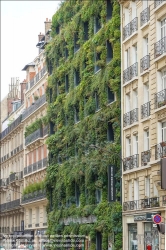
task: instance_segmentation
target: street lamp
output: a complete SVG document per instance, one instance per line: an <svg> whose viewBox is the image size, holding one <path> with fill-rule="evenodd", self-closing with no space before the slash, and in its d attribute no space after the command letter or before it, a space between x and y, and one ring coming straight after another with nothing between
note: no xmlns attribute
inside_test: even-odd
<svg viewBox="0 0 166 250"><path fill-rule="evenodd" d="M92 143L89 147L94 149L98 149L99 150L110 154L111 153L112 153L117 156L120 160L121 164L120 165L120 202L122 205L122 163L124 163L123 159L122 159L121 155L118 154L118 153L111 149L111 151L109 151L98 146L93 144ZM115 177L112 175L114 175L113 171L114 172L112 168L110 171L109 167L108 165L108 175L112 176L111 177L111 179Z"/></svg>

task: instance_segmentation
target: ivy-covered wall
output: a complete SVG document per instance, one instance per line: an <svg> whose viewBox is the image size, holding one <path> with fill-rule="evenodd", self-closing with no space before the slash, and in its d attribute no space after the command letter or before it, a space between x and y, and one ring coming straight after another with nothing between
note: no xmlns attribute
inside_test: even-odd
<svg viewBox="0 0 166 250"><path fill-rule="evenodd" d="M48 209L48 234L52 235L57 234L68 235L72 233L90 237L90 250L96 250L96 233L101 231L102 237L102 250L108 249L108 235L114 246L113 250L118 250L122 249L122 227L120 197L120 160L118 156L120 152L120 70L120 7L117 0L90 0L86 1L76 0L71 0L62 2L60 9L55 14L52 19L52 39L46 48L47 65L50 75L48 79L47 96L48 105L47 118L50 123L50 130L51 134L47 140L48 148L50 153L49 167L47 168L46 185L47 194L49 202ZM116 202L108 202L108 166L115 165L116 191ZM83 217L87 217L93 214L97 219L95 223L88 224L70 223L66 226L61 222L65 218L72 217L76 218ZM57 248L53 245L53 249Z"/></svg>

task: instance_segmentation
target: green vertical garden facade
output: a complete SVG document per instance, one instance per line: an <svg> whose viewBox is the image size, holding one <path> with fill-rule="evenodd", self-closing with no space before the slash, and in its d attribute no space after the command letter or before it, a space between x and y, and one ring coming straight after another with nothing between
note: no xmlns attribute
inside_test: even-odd
<svg viewBox="0 0 166 250"><path fill-rule="evenodd" d="M51 41L46 47L46 57L49 74L47 92L47 100L48 104L47 117L50 127L50 135L47 141L49 152L49 164L45 181L47 196L49 201L48 208L48 227L47 234L52 235L72 235L86 235L86 248L70 248L77 249L104 250L108 249L108 242L113 245L114 250L122 250L122 220L120 200L120 155L120 77L120 7L117 0L91 0L85 1L77 0L63 1L52 19ZM53 244L51 249L64 249Z"/></svg>

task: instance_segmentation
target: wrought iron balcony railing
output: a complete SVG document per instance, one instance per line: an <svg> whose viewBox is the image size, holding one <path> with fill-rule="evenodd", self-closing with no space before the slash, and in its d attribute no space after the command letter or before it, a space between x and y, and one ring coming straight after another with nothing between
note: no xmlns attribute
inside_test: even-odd
<svg viewBox="0 0 166 250"><path fill-rule="evenodd" d="M30 173L34 172L47 166L48 162L48 161L47 157L43 159L28 166L24 168L24 175L26 175Z"/></svg>
<svg viewBox="0 0 166 250"><path fill-rule="evenodd" d="M22 204L25 203L33 202L39 200L46 198L46 194L45 190L38 190L40 191L36 191L32 193L26 194L22 196L22 202L21 202Z"/></svg>
<svg viewBox="0 0 166 250"><path fill-rule="evenodd" d="M156 160L161 158L166 157L166 141L162 141L164 142L160 142L159 144L155 145L155 158Z"/></svg>
<svg viewBox="0 0 166 250"><path fill-rule="evenodd" d="M151 109L149 108L151 108L150 105L150 101L142 105L141 106L141 119L143 119L150 116Z"/></svg>
<svg viewBox="0 0 166 250"><path fill-rule="evenodd" d="M26 85L26 90L28 90L28 89L33 87L44 75L46 71L46 66L45 66L41 69L42 70L38 72L35 77L30 80Z"/></svg>
<svg viewBox="0 0 166 250"><path fill-rule="evenodd" d="M147 151L141 152L141 166L146 166L149 161L150 163L151 151L149 150L145 150Z"/></svg>
<svg viewBox="0 0 166 250"><path fill-rule="evenodd" d="M166 37L163 38L156 43L154 45L154 57L156 58L160 56L164 53L166 52Z"/></svg>
<svg viewBox="0 0 166 250"><path fill-rule="evenodd" d="M39 98L39 99L34 102L34 104L33 104L25 110L23 114L22 113L22 118L23 120L34 112L45 103L46 103L46 96L44 93L44 95Z"/></svg>
<svg viewBox="0 0 166 250"><path fill-rule="evenodd" d="M166 105L166 89L163 90L159 92L154 95L155 109L159 108Z"/></svg>
<svg viewBox="0 0 166 250"><path fill-rule="evenodd" d="M0 135L1 139L2 139L13 130L21 123L22 119L22 115L20 115L17 119L6 128Z"/></svg>
<svg viewBox="0 0 166 250"><path fill-rule="evenodd" d="M123 159L123 167L124 171L129 170L134 168L138 168L139 166L139 154L134 154L136 155L129 156Z"/></svg>
<svg viewBox="0 0 166 250"><path fill-rule="evenodd" d="M158 207L160 206L159 197L153 197L151 198L147 198L138 200L123 202L123 211L133 210L137 210L149 208Z"/></svg>
<svg viewBox="0 0 166 250"><path fill-rule="evenodd" d="M134 19L123 28L123 40L124 40L128 37L132 35L134 32L138 30L138 19L136 16Z"/></svg>
<svg viewBox="0 0 166 250"><path fill-rule="evenodd" d="M17 172L10 174L9 179L10 184L12 182L16 182L14 181L21 180L23 177L23 171L19 172Z"/></svg>
<svg viewBox="0 0 166 250"><path fill-rule="evenodd" d="M137 121L138 121L138 108L135 108L135 109L128 112L123 115L123 123L124 127L125 127L132 124Z"/></svg>
<svg viewBox="0 0 166 250"><path fill-rule="evenodd" d="M123 84L131 80L135 77L138 76L138 64L137 62L135 63L131 66L127 68L127 69L123 71Z"/></svg>
<svg viewBox="0 0 166 250"><path fill-rule="evenodd" d="M140 14L140 26L142 26L150 20L150 7L147 7L147 8L143 10Z"/></svg>
<svg viewBox="0 0 166 250"><path fill-rule="evenodd" d="M150 55L147 55L143 57L140 61L140 71L142 74L144 70L145 71L149 69L150 65Z"/></svg>
<svg viewBox="0 0 166 250"><path fill-rule="evenodd" d="M20 206L20 199L17 199L6 203L0 204L0 211L2 212L8 210L14 209Z"/></svg>
<svg viewBox="0 0 166 250"><path fill-rule="evenodd" d="M25 138L25 145L27 145L38 139L43 137L43 131L41 127L40 129L36 130L36 131L29 135Z"/></svg>
<svg viewBox="0 0 166 250"><path fill-rule="evenodd" d="M162 4L165 0L154 0L154 8L158 7L161 3Z"/></svg>

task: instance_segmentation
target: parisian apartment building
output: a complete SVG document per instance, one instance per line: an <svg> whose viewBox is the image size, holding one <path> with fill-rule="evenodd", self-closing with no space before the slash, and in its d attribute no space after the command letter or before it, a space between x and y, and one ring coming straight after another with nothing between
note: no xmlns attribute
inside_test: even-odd
<svg viewBox="0 0 166 250"><path fill-rule="evenodd" d="M165 222L166 214L166 193L165 188L166 176L164 175L166 150L166 88L166 1L120 1L121 9L121 63L122 67L121 78L121 99L122 105L121 126L122 136L122 149L123 167L122 171L123 229L123 250L143 249L162 250L166 249L165 236L159 233L155 224L153 223L152 216L158 213L162 218L162 222Z"/></svg>
<svg viewBox="0 0 166 250"><path fill-rule="evenodd" d="M41 249L44 242L44 237L47 227L47 215L46 211L47 201L46 194L44 188L44 181L46 173L46 169L48 164L48 151L45 142L48 135L48 125L44 120L47 105L46 98L47 77L48 77L45 59L45 46L50 40L51 21L47 18L45 22L45 32L38 35L38 41L36 45L38 51L37 55L33 61L25 65L22 70L25 71L26 79L20 84L18 78L12 78L8 95L1 103L2 114L1 119L1 149L0 204L0 221L1 245L3 245L8 249L15 248L22 244L27 245L32 245L37 249Z"/></svg>

